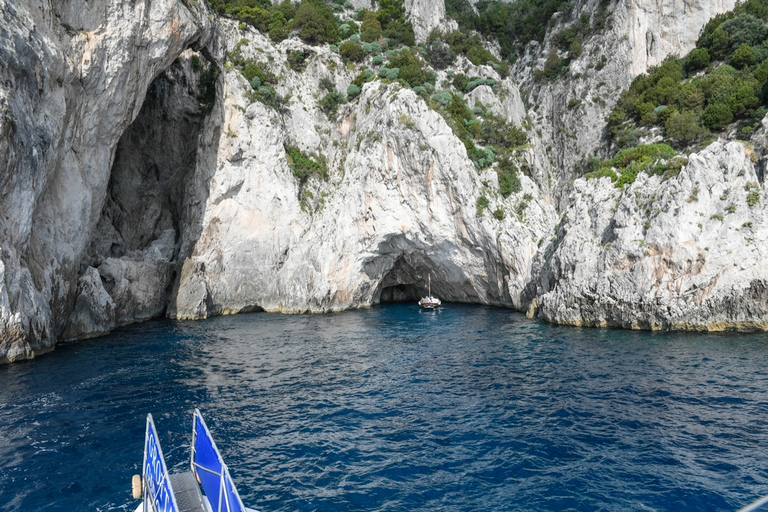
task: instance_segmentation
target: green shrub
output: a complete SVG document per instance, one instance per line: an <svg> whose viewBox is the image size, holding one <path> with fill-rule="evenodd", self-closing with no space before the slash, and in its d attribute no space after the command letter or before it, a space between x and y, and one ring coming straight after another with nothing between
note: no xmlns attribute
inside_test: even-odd
<svg viewBox="0 0 768 512"><path fill-rule="evenodd" d="M477 16L469 18L465 23L471 23L471 27L459 27L478 30L481 34L495 39L500 43L502 57L508 59L519 54L528 43L535 40L542 42L552 16L568 4L567 0L518 0L512 3L492 2L481 2L476 5L478 12Z"/></svg>
<svg viewBox="0 0 768 512"><path fill-rule="evenodd" d="M611 179L611 181L615 183L618 179L617 173L611 169L607 167L601 167L593 171L589 172L585 175L586 180L597 179L603 177L607 177Z"/></svg>
<svg viewBox="0 0 768 512"><path fill-rule="evenodd" d="M398 79L399 71L401 71L397 68L392 68L392 69L382 66L379 70L379 77L393 81Z"/></svg>
<svg viewBox="0 0 768 512"><path fill-rule="evenodd" d="M668 137L682 146L696 142L708 134L708 130L701 124L698 116L694 113L690 111L678 112L674 111L669 117L665 124L665 130Z"/></svg>
<svg viewBox="0 0 768 512"><path fill-rule="evenodd" d="M756 205L760 202L760 190L756 188L757 189L752 189L748 191L747 197L746 199L747 203L750 208Z"/></svg>
<svg viewBox="0 0 768 512"><path fill-rule="evenodd" d="M520 191L521 187L519 176L519 170L509 155L507 153L500 155L498 164L496 168L498 178L500 194L504 197L509 197L512 193L516 193Z"/></svg>
<svg viewBox="0 0 768 512"><path fill-rule="evenodd" d="M436 69L444 69L449 66L454 62L456 54L452 48L445 42L439 39L435 39L427 43L426 48L427 58L431 65Z"/></svg>
<svg viewBox="0 0 768 512"><path fill-rule="evenodd" d="M339 38L339 31L332 10L327 6L318 2L304 2L297 8L293 23L293 28L298 34L301 39L310 44L327 43L336 42Z"/></svg>
<svg viewBox="0 0 768 512"><path fill-rule="evenodd" d="M722 129L733 121L733 115L731 109L728 105L721 103L710 103L704 110L701 116L702 121L706 127L713 131L718 131Z"/></svg>
<svg viewBox="0 0 768 512"><path fill-rule="evenodd" d="M484 65L489 62L495 62L496 58L490 52L480 45L477 45L472 47L467 51L466 55L467 59L471 61L474 65Z"/></svg>
<svg viewBox="0 0 768 512"><path fill-rule="evenodd" d="M464 91L466 92L470 92L477 87L482 85L486 85L491 86L495 91L498 87L497 81L489 78L483 78L477 77L470 80L466 83Z"/></svg>
<svg viewBox="0 0 768 512"><path fill-rule="evenodd" d="M430 76L427 71L422 60L411 52L407 50L403 50L390 58L388 65L389 69L399 69L397 77L406 81L411 87L420 86L429 81L430 81Z"/></svg>
<svg viewBox="0 0 768 512"><path fill-rule="evenodd" d="M744 43L731 55L730 62L736 69L741 69L752 65L755 59L755 53L750 45Z"/></svg>
<svg viewBox="0 0 768 512"><path fill-rule="evenodd" d="M379 40L382 35L382 27L375 15L375 13L368 13L363 20L360 29L360 34L362 41L369 42L374 42Z"/></svg>
<svg viewBox="0 0 768 512"><path fill-rule="evenodd" d="M290 68L297 72L303 72L307 65L309 58L314 54L309 50L297 50L293 51L289 50L286 50L287 56L287 60Z"/></svg>
<svg viewBox="0 0 768 512"><path fill-rule="evenodd" d="M498 220L503 220L505 216L504 211L502 208L497 208L493 213L494 218L496 218Z"/></svg>
<svg viewBox="0 0 768 512"><path fill-rule="evenodd" d="M481 217L483 214L485 209L489 206L489 202L486 196L482 195L477 199L476 204L476 212L478 217Z"/></svg>
<svg viewBox="0 0 768 512"><path fill-rule="evenodd" d="M373 42L375 43L363 43L362 47L364 51L368 54L372 54L377 55L381 53L382 49L381 45L378 43Z"/></svg>
<svg viewBox="0 0 768 512"><path fill-rule="evenodd" d="M287 38L289 33L288 22L281 11L273 9L270 15L270 19L268 27L268 33L272 41L279 42Z"/></svg>
<svg viewBox="0 0 768 512"><path fill-rule="evenodd" d="M432 96L432 99L439 103L444 107L451 103L453 95L450 91L446 90L441 91L436 93Z"/></svg>
<svg viewBox="0 0 768 512"><path fill-rule="evenodd" d="M634 147L622 150L615 156L609 160L598 163L593 163L594 170L587 173L586 178L591 179L607 176L613 181L616 186L621 187L633 183L639 173L644 172L651 174L658 173L653 169L659 169L659 165L674 158L676 154L674 149L666 144L658 143Z"/></svg>
<svg viewBox="0 0 768 512"><path fill-rule="evenodd" d="M694 71L702 69L706 67L709 63L711 59L710 55L706 48L696 48L689 53L685 60L686 64L686 69L689 71Z"/></svg>
<svg viewBox="0 0 768 512"><path fill-rule="evenodd" d="M357 62L361 61L365 58L366 54L363 48L359 42L347 41L343 41L339 46L339 53L343 59L350 61Z"/></svg>
<svg viewBox="0 0 768 512"><path fill-rule="evenodd" d="M318 84L320 88L325 90L328 92L335 92L336 88L335 83L327 76L325 76L320 79Z"/></svg>
<svg viewBox="0 0 768 512"><path fill-rule="evenodd" d="M736 48L744 44L750 45L750 46L759 44L768 37L768 29L764 21L750 14L745 14L738 15L724 22L720 27L723 30L728 34L731 47Z"/></svg>
<svg viewBox="0 0 768 512"><path fill-rule="evenodd" d="M403 18L400 19L394 20L387 24L383 31L383 35L390 40L390 45L398 45L415 46L415 35L411 23Z"/></svg>
<svg viewBox="0 0 768 512"><path fill-rule="evenodd" d="M316 176L324 180L328 178L327 165L324 158L316 155L308 155L300 150L298 147L292 146L286 144L285 149L287 161L295 177L299 180L302 186L310 177Z"/></svg>
<svg viewBox="0 0 768 512"><path fill-rule="evenodd" d="M359 95L361 91L360 87L354 84L350 84L347 88L347 96L350 101Z"/></svg>
<svg viewBox="0 0 768 512"><path fill-rule="evenodd" d="M483 144L501 147L512 148L522 146L528 142L525 132L503 118L495 115L487 115L482 124L480 139Z"/></svg>
<svg viewBox="0 0 768 512"><path fill-rule="evenodd" d="M543 70L539 74L548 80L554 78L560 74L563 62L560 56L555 52L551 52L548 56L545 62Z"/></svg>
<svg viewBox="0 0 768 512"><path fill-rule="evenodd" d="M357 76L352 83L362 89L363 84L368 82L374 79L375 75L374 71L368 68L367 68L357 75Z"/></svg>
<svg viewBox="0 0 768 512"><path fill-rule="evenodd" d="M327 93L320 101L319 104L320 109L325 113L330 120L335 120L337 115L339 105L343 104L346 100L344 95L336 91Z"/></svg>
<svg viewBox="0 0 768 512"><path fill-rule="evenodd" d="M460 73L454 75L452 82L453 86L459 91L465 91L467 86L469 82L469 78L465 75Z"/></svg>

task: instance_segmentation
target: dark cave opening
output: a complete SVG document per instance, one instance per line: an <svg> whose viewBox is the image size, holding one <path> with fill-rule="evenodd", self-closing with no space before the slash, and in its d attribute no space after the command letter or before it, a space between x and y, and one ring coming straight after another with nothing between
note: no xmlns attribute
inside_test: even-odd
<svg viewBox="0 0 768 512"><path fill-rule="evenodd" d="M173 242L176 246L172 260L176 259L188 203L186 187L196 166L198 146L198 136L204 116L208 113L210 98L207 69L215 69L213 65L205 66L197 53L189 57L179 58L153 81L147 92L139 114L122 136L117 146L99 226L90 247L89 254L93 265L105 257L119 257L147 249L151 245L173 233Z"/></svg>
<svg viewBox="0 0 768 512"><path fill-rule="evenodd" d="M400 284L392 286L386 287L381 290L380 303L416 302L426 294L426 290L422 290L422 287L411 284Z"/></svg>
<svg viewBox="0 0 768 512"><path fill-rule="evenodd" d="M392 267L384 276L379 284L378 303L416 302L428 294L428 279L431 274L432 288L432 293L436 295L441 286L438 274L433 267L432 263L426 256L416 253L399 255Z"/></svg>
<svg viewBox="0 0 768 512"><path fill-rule="evenodd" d="M81 305L67 318L60 337L75 338L89 335L94 331L107 331L115 326L165 315L180 272L179 267L199 229L195 221L202 217L201 209L206 195L195 188L200 155L198 138L215 105L217 70L206 54L187 50L152 81L145 95L139 113L122 135L117 145L103 202L101 215L80 266L77 303ZM100 305L90 298L105 291L114 303L108 313L99 311ZM101 280L100 287L94 283L94 274Z"/></svg>

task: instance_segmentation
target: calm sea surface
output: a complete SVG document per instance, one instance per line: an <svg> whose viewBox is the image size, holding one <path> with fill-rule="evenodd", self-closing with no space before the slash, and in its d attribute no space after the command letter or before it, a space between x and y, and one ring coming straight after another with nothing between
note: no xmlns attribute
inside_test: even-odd
<svg viewBox="0 0 768 512"><path fill-rule="evenodd" d="M438 312L422 312L413 305L398 304L336 314L301 316L253 314L184 323L161 321L127 327L101 339L64 345L38 360L0 367L0 511L86 511L133 510L137 504L130 496L130 479L141 467L146 414L152 412L169 467L182 471L188 464L193 409L200 408L247 505L262 511L352 511L733 510L768 492L768 335L689 335L565 328L540 323L503 309L449 304Z"/></svg>

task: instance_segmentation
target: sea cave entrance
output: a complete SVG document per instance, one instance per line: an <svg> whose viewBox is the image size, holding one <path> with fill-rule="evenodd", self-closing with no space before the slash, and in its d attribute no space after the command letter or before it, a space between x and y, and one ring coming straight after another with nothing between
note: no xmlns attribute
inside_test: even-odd
<svg viewBox="0 0 768 512"><path fill-rule="evenodd" d="M412 254L404 255L398 257L392 267L382 278L374 302L383 303L416 302L422 297L427 295L427 280L431 273L433 294L438 294L440 287L440 280L430 260L424 256Z"/></svg>

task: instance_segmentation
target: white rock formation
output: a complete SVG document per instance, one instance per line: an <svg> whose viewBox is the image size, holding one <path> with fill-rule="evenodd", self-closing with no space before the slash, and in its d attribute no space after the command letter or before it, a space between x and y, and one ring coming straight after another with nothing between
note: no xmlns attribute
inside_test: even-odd
<svg viewBox="0 0 768 512"><path fill-rule="evenodd" d="M558 323L661 329L768 329L764 259L768 233L762 177L767 162L738 143L718 143L692 157L679 176L666 180L642 175L624 191L603 180L571 182L576 164L597 149L605 117L630 79L670 55L688 52L709 16L733 8L733 0L636 0L612 3L611 29L586 40L582 55L571 63L568 80L535 81L532 74L552 50L550 35L543 45L533 44L497 93L483 85L465 96L470 105L487 108L527 128L532 144L520 154L532 176L521 176L521 190L504 199L494 170L477 171L446 121L419 96L397 84L371 83L331 121L320 109L320 80L327 77L342 93L362 68L350 67L327 47L308 48L295 38L274 45L267 37L207 13L204 2L177 0L77 0L65 3L0 1L0 181L0 362L29 358L51 349L57 338L98 336L121 324L166 314L181 319L261 309L286 312L329 311L417 297L431 272L434 292L443 299L536 309L540 317ZM278 78L277 93L289 101L273 107L255 100L253 89L225 57L244 38L243 55L260 61ZM446 22L443 2L404 0L419 41ZM285 153L291 145L326 161L328 176L297 179ZM288 67L286 51L308 50L308 68L299 74ZM470 65L463 57L454 71L498 79L492 67ZM598 0L576 3L575 15L597 12ZM758 152L768 153L765 129L754 140ZM558 197L566 214L556 230L559 215L550 197ZM352 0L354 7L370 7L368 0ZM449 77L441 71L438 87Z"/></svg>
<svg viewBox="0 0 768 512"><path fill-rule="evenodd" d="M608 178L588 181L577 180L555 242L541 256L543 263L536 280L535 302L541 318L562 324L650 329L713 330L735 329L740 330L768 329L768 267L763 263L768 255L768 212L764 190L759 184L751 157L755 154L738 142L716 142L700 153L692 155L678 176L664 181L658 176L648 177L644 172L625 190L615 188Z"/></svg>
<svg viewBox="0 0 768 512"><path fill-rule="evenodd" d="M549 178L557 191L566 192L579 163L595 153L601 142L602 132L608 116L623 90L627 88L635 77L661 62L669 56L683 56L693 49L700 33L707 21L715 15L733 9L736 0L629 0L608 3L607 29L586 38L580 56L572 61L566 77L549 80L535 79L533 71L542 68L550 52L558 52L552 42L552 35L572 21L564 20L550 32L541 47L535 43L530 46L527 55L516 64L513 76L521 84L532 121L541 135L535 144L540 161L547 162ZM572 12L573 21L586 14L594 21L599 15L599 0L590 0L577 5ZM566 52L559 51L562 57L566 58Z"/></svg>
<svg viewBox="0 0 768 512"><path fill-rule="evenodd" d="M431 31L445 23L446 19L445 4L443 1L426 0L404 0L404 4L408 18L410 19L413 26L417 42L424 42Z"/></svg>
<svg viewBox="0 0 768 512"><path fill-rule="evenodd" d="M53 5L47 2L11 2L0 0L0 61L9 64L0 67L0 93L4 113L0 127L0 161L5 163L0 180L2 184L0 231L2 243L0 274L0 362L31 357L50 349L61 332L77 297L79 265L99 217L118 139L138 113L150 82L186 48L208 34L210 21L204 13L193 13L179 0L75 2Z"/></svg>
<svg viewBox="0 0 768 512"><path fill-rule="evenodd" d="M619 58L628 64L626 69L630 77L636 76L659 64L669 55L684 56L694 48L700 32L709 20L716 15L733 9L737 0L633 0L626 2L621 2L615 11L613 19L614 31L611 35L621 42L621 50L626 53Z"/></svg>
<svg viewBox="0 0 768 512"><path fill-rule="evenodd" d="M358 98L340 113L339 122L331 122L317 109L318 81L327 71L329 61L341 68L337 55L320 50L301 76L287 69L280 61L283 51L269 51L269 41L250 33L251 45L242 49L252 55L273 54L273 72L281 72L280 93L292 92L287 112L281 114L259 102L248 100L249 85L237 71L224 71L222 83L224 100L210 118L221 118L229 133L217 138L218 121L209 123L203 136L206 152L216 157L215 171L198 167L194 188L209 186L201 222L202 232L189 259L185 260L169 314L181 319L257 309L287 312L326 311L365 306L384 300L422 294L428 273L432 273L433 291L444 299L522 307L521 294L528 281L538 242L554 228L555 210L542 199L535 184L525 177L522 191L506 200L499 195L494 171L479 174L444 119L413 92L397 84L369 83ZM312 179L301 188L286 161L285 143L298 144L304 151L326 155L330 174L328 182ZM491 207L480 217L477 213L477 200L483 193L490 197ZM513 211L526 193L530 196L520 218ZM354 75L337 74L342 91ZM490 213L498 208L505 212L504 221L493 218Z"/></svg>

